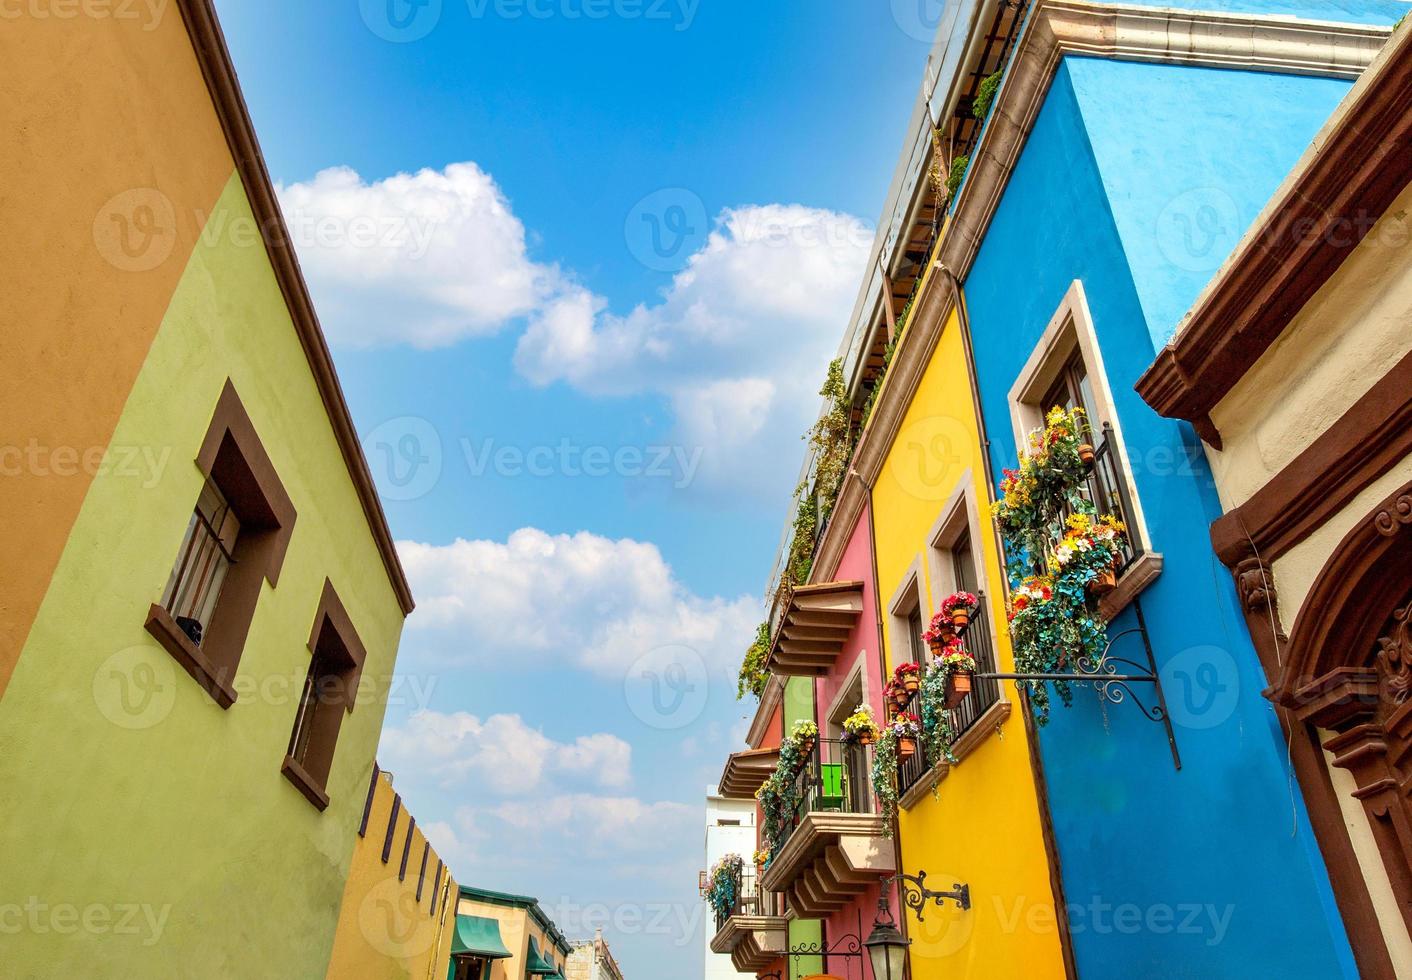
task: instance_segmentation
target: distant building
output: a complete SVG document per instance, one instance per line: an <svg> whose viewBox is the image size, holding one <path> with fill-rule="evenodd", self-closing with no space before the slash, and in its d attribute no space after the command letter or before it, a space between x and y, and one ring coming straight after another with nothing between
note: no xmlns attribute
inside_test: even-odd
<svg viewBox="0 0 1412 980"><path fill-rule="evenodd" d="M454 933L450 950L451 960L447 980L562 980L567 959L573 948L535 898L461 886Z"/></svg>
<svg viewBox="0 0 1412 980"><path fill-rule="evenodd" d="M327 975L330 980L393 980L444 976L447 972L458 893L449 869L431 846L401 797L393 788L392 775L374 767L364 804Z"/></svg>
<svg viewBox="0 0 1412 980"><path fill-rule="evenodd" d="M756 808L753 800L747 801L727 799L719 794L717 787L713 786L708 791L706 802L705 865L708 870L724 857L734 854L740 855L747 867L752 866L752 858L756 845ZM708 921L705 928L705 980L733 980L746 974L738 973L729 955L712 952L710 945L716 931L716 923ZM708 871L703 871L701 878L703 889Z"/></svg>
<svg viewBox="0 0 1412 980"><path fill-rule="evenodd" d="M565 980L623 980L623 976L599 928L593 940L577 944L569 956L564 973Z"/></svg>

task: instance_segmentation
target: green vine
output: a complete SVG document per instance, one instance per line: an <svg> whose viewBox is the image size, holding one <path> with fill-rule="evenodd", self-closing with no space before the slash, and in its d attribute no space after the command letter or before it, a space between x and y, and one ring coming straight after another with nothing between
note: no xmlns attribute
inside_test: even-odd
<svg viewBox="0 0 1412 980"><path fill-rule="evenodd" d="M958 156L952 162L946 184L949 200L954 199L965 176L969 163L969 156Z"/></svg>
<svg viewBox="0 0 1412 980"><path fill-rule="evenodd" d="M769 676L766 666L771 643L770 627L768 622L764 622L759 625L754 639L747 650L738 673L738 700L743 699L747 693L754 694L757 699L762 698Z"/></svg>
<svg viewBox="0 0 1412 980"><path fill-rule="evenodd" d="M982 121L986 118L1003 79L1004 73L1002 69L985 78L978 87L972 108L974 117Z"/></svg>
<svg viewBox="0 0 1412 980"><path fill-rule="evenodd" d="M707 903L713 910L719 920L723 920L735 911L740 895L740 886L744 865L743 858L737 854L731 854L721 859L709 872L707 892L704 897Z"/></svg>
<svg viewBox="0 0 1412 980"><path fill-rule="evenodd" d="M776 769L765 781L755 795L762 808L762 837L766 845L763 849L771 855L778 854L783 837L796 815L801 800L797 778L807 761L804 745L806 741L817 737L817 726L812 722L798 722L789 736L782 740Z"/></svg>

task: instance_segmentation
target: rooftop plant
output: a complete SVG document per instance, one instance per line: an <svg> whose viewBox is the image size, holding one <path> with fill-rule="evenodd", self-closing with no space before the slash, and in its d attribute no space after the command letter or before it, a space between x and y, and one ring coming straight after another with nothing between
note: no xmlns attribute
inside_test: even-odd
<svg viewBox="0 0 1412 980"><path fill-rule="evenodd" d="M978 120L984 120L988 114L1003 79L1004 71L998 71L984 79L979 85L972 106L973 115Z"/></svg>
<svg viewBox="0 0 1412 980"><path fill-rule="evenodd" d="M747 693L752 693L758 699L762 697L769 676L766 667L771 641L769 622L762 622L758 627L755 637L746 652L738 674L738 700L743 699Z"/></svg>

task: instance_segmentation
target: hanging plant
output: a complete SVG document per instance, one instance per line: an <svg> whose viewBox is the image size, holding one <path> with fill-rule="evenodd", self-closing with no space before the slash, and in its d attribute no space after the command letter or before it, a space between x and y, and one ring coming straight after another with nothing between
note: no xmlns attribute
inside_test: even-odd
<svg viewBox="0 0 1412 980"><path fill-rule="evenodd" d="M921 729L916 716L905 714L899 716L882 729L874 749L874 757L871 775L874 794L884 821L884 836L892 837L892 826L898 807L897 772L903 745L909 742L915 752L915 741Z"/></svg>
<svg viewBox="0 0 1412 980"><path fill-rule="evenodd" d="M801 756L809 756L817 743L818 733L818 726L814 721L801 720L795 724L791 732L790 739L798 748Z"/></svg>
<svg viewBox="0 0 1412 980"><path fill-rule="evenodd" d="M771 860L771 853L768 847L754 851L753 860L759 874L763 875L764 871L768 868Z"/></svg>
<svg viewBox="0 0 1412 980"><path fill-rule="evenodd" d="M797 777L804 767L813 748L813 742L817 737L817 725L811 721L801 721L796 723L790 734L782 740L776 769L764 782L755 795L762 808L762 835L769 851L776 852L784 833L796 815L801 797ZM810 743L807 749L803 746L806 738Z"/></svg>
<svg viewBox="0 0 1412 980"><path fill-rule="evenodd" d="M950 618L952 623L957 630L964 629L969 623L971 614L979 606L979 600L977 596L969 592L959 591L942 600L940 611L942 615Z"/></svg>
<svg viewBox="0 0 1412 980"><path fill-rule="evenodd" d="M738 673L738 700L743 699L747 693L754 694L757 699L762 698L769 674L766 668L771 640L769 622L759 624L755 638L747 650Z"/></svg>
<svg viewBox="0 0 1412 980"><path fill-rule="evenodd" d="M969 156L958 156L952 162L946 184L948 199L954 198L964 178L969 165Z"/></svg>
<svg viewBox="0 0 1412 980"><path fill-rule="evenodd" d="M946 666L943 658L932 662L922 683L921 694L921 720L923 743L928 761L933 764L938 761L957 762L951 747L956 737L950 710L946 707L945 690L952 668Z"/></svg>
<svg viewBox="0 0 1412 980"><path fill-rule="evenodd" d="M843 739L846 743L853 744L870 745L877 741L879 733L879 727L875 721L871 707L866 704L861 704L842 723Z"/></svg>
<svg viewBox="0 0 1412 980"><path fill-rule="evenodd" d="M912 693L918 690L920 683L921 666L913 661L899 665L895 670L893 679L895 684L900 686L907 693Z"/></svg>
<svg viewBox="0 0 1412 980"><path fill-rule="evenodd" d="M1098 608L1098 597L1111 588L1124 539L1124 526L1112 515L1095 516L1093 505L1081 491L1091 464L1090 428L1083 410L1054 408L1046 415L1044 428L1031 433L1017 470L1006 470L994 513L1010 566L1043 572L1012 583L1008 615L1016 667L1020 673L1075 673L1095 668L1105 654L1107 625ZM1048 683L1026 682L1037 724L1046 724L1050 707ZM1052 686L1066 706L1073 701L1069 684L1057 681Z"/></svg>
<svg viewBox="0 0 1412 980"><path fill-rule="evenodd" d="M740 897L740 886L744 863L743 858L736 853L724 857L714 865L708 874L708 886L705 899L715 913L718 919L724 919L735 911Z"/></svg>
<svg viewBox="0 0 1412 980"><path fill-rule="evenodd" d="M955 627L953 620L949 615L940 612L932 618L928 627L923 633L921 638L926 642L934 655L939 656L943 655L948 644L956 638Z"/></svg>

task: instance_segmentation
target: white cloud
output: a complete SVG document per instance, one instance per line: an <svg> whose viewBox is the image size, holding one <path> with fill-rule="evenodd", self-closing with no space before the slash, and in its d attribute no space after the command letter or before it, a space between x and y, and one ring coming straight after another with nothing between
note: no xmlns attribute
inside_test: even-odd
<svg viewBox="0 0 1412 980"><path fill-rule="evenodd" d="M560 286L558 270L529 260L524 227L491 176L469 161L367 183L350 167L324 169L310 181L276 188L324 327L333 340L358 347L403 343L425 348L443 347L465 338L493 333L515 318L528 314Z"/></svg>
<svg viewBox="0 0 1412 980"><path fill-rule="evenodd" d="M606 733L581 736L571 743L558 743L526 724L520 715L500 714L483 719L464 712L449 714L423 710L411 716L405 725L384 730L380 751L395 773L404 761L409 769L434 772L443 786L454 786L469 780L498 794L528 794L541 788L551 773L608 788L620 788L631 784L632 747L624 740Z"/></svg>
<svg viewBox="0 0 1412 980"><path fill-rule="evenodd" d="M797 439L818 409L817 390L850 314L872 240L872 229L854 216L800 205L751 205L723 210L702 247L657 299L615 314L604 297L577 283L570 272L530 258L525 229L494 179L474 163L465 162L369 182L347 166L323 170L311 180L279 188L280 198L325 328L335 343L361 347L401 344L433 349L526 323L514 356L519 373L538 386L562 382L594 396L659 395L671 405L676 420L673 441L704 454L697 484L708 489L753 492L775 502L787 491L802 451Z"/></svg>
<svg viewBox="0 0 1412 980"><path fill-rule="evenodd" d="M621 677L641 655L666 646L686 646L696 651L711 670L733 673L760 616L760 604L754 597L701 597L681 584L655 545L626 538L615 540L589 533L551 535L536 528L516 530L505 542L459 539L445 546L402 541L397 546L419 606L407 623L409 632L431 641L423 644L449 658L469 658L483 662L509 651L557 656L607 677Z"/></svg>
<svg viewBox="0 0 1412 980"><path fill-rule="evenodd" d="M796 205L764 205L725 210L704 246L675 277L659 302L639 305L623 317L607 311L605 302L578 287L550 300L533 315L516 348L516 367L528 380L541 385L562 381L593 395L656 393L670 399L677 420L674 438L687 447L704 449L702 475L708 485L760 491L776 497L803 453L797 439L819 409L817 391L850 314L872 241L872 230L851 215Z"/></svg>

